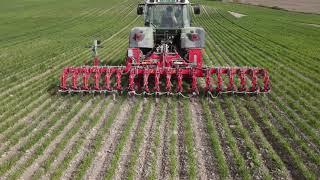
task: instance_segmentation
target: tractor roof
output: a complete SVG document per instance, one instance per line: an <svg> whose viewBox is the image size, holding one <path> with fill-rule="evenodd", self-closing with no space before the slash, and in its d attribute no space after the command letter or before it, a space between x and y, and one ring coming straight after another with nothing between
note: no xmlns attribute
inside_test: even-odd
<svg viewBox="0 0 320 180"><path fill-rule="evenodd" d="M189 0L145 0L145 3L148 4L189 4Z"/></svg>

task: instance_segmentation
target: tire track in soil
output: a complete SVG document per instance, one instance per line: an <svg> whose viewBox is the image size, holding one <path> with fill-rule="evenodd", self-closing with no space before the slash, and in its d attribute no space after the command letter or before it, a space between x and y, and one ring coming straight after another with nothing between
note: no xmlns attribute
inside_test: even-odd
<svg viewBox="0 0 320 180"><path fill-rule="evenodd" d="M109 131L104 137L105 141L104 141L100 151L97 154L90 167L87 171L84 179L98 179L98 178L100 174L109 164L111 160L112 156L120 137L123 130L127 122L127 117L128 117L133 105L135 102L131 99L130 98L129 102L123 102L124 106L121 111L119 115L117 115L112 126L113 127L110 127ZM68 173L63 176L63 179L68 179L67 174L68 176Z"/></svg>
<svg viewBox="0 0 320 180"><path fill-rule="evenodd" d="M183 106L183 102L179 101L178 100L178 105L177 109L178 113L177 115L178 117L178 121L177 126L178 124L178 130L177 134L178 138L177 137L178 143L178 150L179 172L179 179L188 179L188 165L187 150L185 140L185 131L184 122L182 122L186 120L184 119Z"/></svg>
<svg viewBox="0 0 320 180"><path fill-rule="evenodd" d="M51 155L58 145L62 140L67 133L73 126L75 124L69 124L63 131L63 132L59 134L59 136L55 138L53 142L51 142L42 155L35 160L24 172L21 177L23 179L31 179L32 175L40 168L42 163ZM69 142L71 141L71 143L75 141L80 135L80 134L84 133L89 122L87 119L81 126L77 133L71 137L70 141ZM102 103L105 101L101 100L103 101L99 102L95 109L90 113L89 117L91 118L101 109ZM63 153L68 153L64 151L63 151ZM80 115L79 118L81 117Z"/></svg>
<svg viewBox="0 0 320 180"><path fill-rule="evenodd" d="M216 158L212 155L215 153L211 147L210 138L208 135L207 129L205 127L203 119L203 113L198 101L194 100L190 103L190 107L192 115L192 128L194 136L195 151L195 155L197 160L198 173L198 179L218 179L215 174L218 174L216 169L217 165L215 159Z"/></svg>
<svg viewBox="0 0 320 180"><path fill-rule="evenodd" d="M168 168L169 166L169 137L170 116L171 112L170 112L172 104L170 97L167 100L167 107L166 111L164 127L160 132L160 142L161 142L160 146L161 150L159 151L158 158L157 167L158 165L158 170L157 175L158 175L157 179L168 179L170 174L170 172Z"/></svg>
<svg viewBox="0 0 320 180"><path fill-rule="evenodd" d="M140 127L143 120L143 112L145 111L147 102L149 100L145 99L144 99L142 104L137 113L135 117L135 120L126 142L124 147L120 156L121 156L120 160L118 162L118 166L115 171L113 179L125 179L126 177L129 164L129 162L132 152L133 147L134 149L134 139L137 137L139 128Z"/></svg>
<svg viewBox="0 0 320 180"><path fill-rule="evenodd" d="M28 150L26 152L15 164L11 169L6 172L3 176L4 179L7 179L9 175L16 171L17 170L19 166L23 165L32 155L36 150L36 149L40 147L43 142L44 144L45 138L50 136L50 132L51 132L61 123L57 123L54 127L52 127L44 137L36 144L35 144ZM86 103L76 115L72 118L68 124L63 130L60 134L64 133L64 134L68 132L70 128L74 127L73 126L76 122L87 109L92 105L92 101L90 99L90 101ZM56 141L57 137L56 137L54 141ZM60 121L59 122L63 121L63 119Z"/></svg>
<svg viewBox="0 0 320 180"><path fill-rule="evenodd" d="M234 158L231 151L230 147L228 145L226 138L225 132L221 124L219 116L215 109L215 107L212 101L210 100L209 104L210 106L210 110L213 117L213 123L217 130L219 137L222 149L224 153L229 169L230 175L232 179L241 179L237 171L237 166L235 163Z"/></svg>
<svg viewBox="0 0 320 180"><path fill-rule="evenodd" d="M69 168L65 171L71 173L65 173L71 175L76 169L81 162L81 161L85 154L91 146L91 145L94 140L94 138L98 132L105 122L109 113L114 105L114 102L110 102L105 109L102 117L99 119L97 124L92 128L88 134L87 134L82 147L74 158L69 164ZM63 161L64 159L71 150L79 137L78 136L74 136L70 141L63 151L56 157L46 174L43 177L50 179L50 176ZM82 130L83 131L79 132L79 135L86 132L82 132L86 129L82 129ZM70 178L72 177L70 176L66 176Z"/></svg>

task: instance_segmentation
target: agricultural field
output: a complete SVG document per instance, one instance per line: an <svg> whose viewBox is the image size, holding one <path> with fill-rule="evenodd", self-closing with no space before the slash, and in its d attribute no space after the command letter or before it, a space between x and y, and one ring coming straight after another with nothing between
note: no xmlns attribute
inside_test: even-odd
<svg viewBox="0 0 320 180"><path fill-rule="evenodd" d="M272 84L272 93L265 95L250 96L226 95L210 98L202 96L188 99L173 97L136 97L116 96L115 101L111 95L86 95L76 94L63 96L57 93L61 69L66 66L77 66L91 63L91 53L85 46L91 44L93 39L102 39L104 47L99 52L104 64L113 65L123 64L128 43L128 35L131 28L143 25L143 17L136 15L137 0L29 0L25 1L11 0L1 0L0 12L0 179L175 179L320 179L320 173L320 28L316 26L320 21L320 15L284 11L246 5L201 0L201 15L192 17L194 25L203 27L207 32L206 37L205 64L213 66L255 66L268 68ZM228 10L247 15L241 18L233 17Z"/></svg>
<svg viewBox="0 0 320 180"><path fill-rule="evenodd" d="M280 8L292 11L302 12L309 13L315 13L320 14L320 2L317 0L306 0L302 1L298 0L280 0L282 1L274 0L230 0L233 2L250 4L275 8Z"/></svg>

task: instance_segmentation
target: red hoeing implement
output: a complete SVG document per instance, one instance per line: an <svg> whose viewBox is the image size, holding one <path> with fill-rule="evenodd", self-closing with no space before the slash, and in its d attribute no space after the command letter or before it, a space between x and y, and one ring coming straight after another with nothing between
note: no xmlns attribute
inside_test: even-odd
<svg viewBox="0 0 320 180"><path fill-rule="evenodd" d="M201 49L190 49L188 55L188 62L181 57L177 52L171 52L166 50L157 52L153 52L150 56L142 60L141 59L142 52L137 48L129 48L129 51L132 56L128 56L126 66L99 66L99 60L96 55L94 59L94 66L70 67L65 68L61 76L60 92L98 92L102 93L115 92L120 93L127 92L133 95L142 93L148 95L157 94L155 95L190 93L195 95L200 93L198 89L202 89L206 93L212 94L229 93L265 93L269 92L271 88L268 72L262 68L238 67L207 67L202 65L202 54Z"/></svg>
<svg viewBox="0 0 320 180"><path fill-rule="evenodd" d="M145 27L136 27L131 30L129 38L129 46L127 54L125 66L101 66L97 52L97 48L100 47L100 41L95 40L92 48L94 55L93 66L71 67L65 68L61 76L60 88L59 92L96 92L105 93L112 92L123 93L127 92L131 95L143 94L146 95L161 95L163 94L172 95L176 94L181 95L190 93L194 95L201 94L244 93L268 93L271 89L270 80L267 70L263 68L249 67L213 67L203 66L202 52L205 45L205 32L202 27L191 27L191 7L193 7L194 14L200 14L200 7L191 3L187 0L165 1L167 0L145 0L145 4L139 4L137 10L138 15L145 14Z"/></svg>

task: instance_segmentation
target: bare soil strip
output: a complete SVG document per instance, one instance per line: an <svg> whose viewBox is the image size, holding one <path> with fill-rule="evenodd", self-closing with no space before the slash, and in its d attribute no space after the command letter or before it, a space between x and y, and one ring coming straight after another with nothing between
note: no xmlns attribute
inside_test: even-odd
<svg viewBox="0 0 320 180"><path fill-rule="evenodd" d="M146 153L147 153L142 172L141 179L146 179L152 176L153 174L156 179L157 172L154 170L158 170L160 166L159 167L160 161L161 151L163 147L163 139L160 138L163 137L165 121L165 117L166 117L165 113L167 105L163 105L162 109L164 113L161 118L159 114L159 107L157 102L156 110L154 118L155 118L155 122L153 125L152 129L149 142L152 144L148 145ZM150 166L155 165L155 167ZM157 168L155 169L151 169L153 168ZM155 136L160 135L157 137ZM159 143L159 144L156 143L160 142Z"/></svg>
<svg viewBox="0 0 320 180"><path fill-rule="evenodd" d="M114 121L114 123L107 134L106 134L104 138L106 140L102 142L103 144L101 148L100 152L98 152L90 167L86 173L84 179L97 179L102 171L104 171L110 162L112 156L112 152L113 152L115 148L123 130L127 121L126 121L131 109L134 102L131 100L128 102L124 102L123 105L121 112L117 116L117 117ZM69 176L69 173L67 173L62 177L66 180Z"/></svg>
<svg viewBox="0 0 320 180"><path fill-rule="evenodd" d="M69 166L65 174L70 174L75 171L78 165L81 161L85 154L88 150L98 131L102 126L105 122L110 111L114 104L115 103L111 102L107 106L104 111L103 115L98 121L98 122L87 134L82 147L74 158L69 164ZM71 150L74 145L80 134L84 133L83 130L87 131L87 129L81 129L78 134L79 134L78 136L74 136L70 141L63 151L55 159L50 167L50 168L44 177L49 178L50 178L50 176L53 172L63 161L66 156ZM69 177L71 176L66 176Z"/></svg>
<svg viewBox="0 0 320 180"><path fill-rule="evenodd" d="M278 7L281 8L292 11L304 12L311 13L315 13L320 14L320 2L317 0L302 0L304 1L298 0L280 0L282 1L276 0L231 0L234 2L238 2L248 4L263 6L278 8Z"/></svg>
<svg viewBox="0 0 320 180"><path fill-rule="evenodd" d="M7 177L14 172L29 159L38 147L40 147L45 140L45 137L41 139L41 140L25 153L23 157L8 171L6 173L3 177L5 178L9 178ZM82 107L80 111L74 116L68 124L63 130L60 134L59 139L57 136L56 139L53 141L56 143L52 144L51 142L51 146L54 146L63 136L60 135L68 132L74 125L84 112L92 105L92 101L90 101L86 103L84 107ZM47 137L50 136L50 132L54 129L50 129L52 130L47 132ZM48 146L47 150L49 148ZM55 125L54 127L56 127Z"/></svg>
<svg viewBox="0 0 320 180"><path fill-rule="evenodd" d="M230 14L236 18L239 18L247 16L248 15L238 13L236 12L228 11Z"/></svg>
<svg viewBox="0 0 320 180"><path fill-rule="evenodd" d="M160 143L159 147L155 147L158 148L158 154L156 154L157 162L157 173L155 173L159 176L156 178L160 179L160 175L162 167L162 154L164 153L166 140L167 135L167 131L169 124L169 119L167 118L168 108L167 104L166 103L164 108L165 110L164 114L165 113L162 120L161 121L160 128L159 126L160 132L159 134L160 138Z"/></svg>
<svg viewBox="0 0 320 180"><path fill-rule="evenodd" d="M320 24L314 24L302 23L303 24L309 26L320 28Z"/></svg>
<svg viewBox="0 0 320 180"><path fill-rule="evenodd" d="M144 138L142 144L142 146L139 151L139 155L137 163L135 167L136 167L137 171L135 179L142 179L143 176L145 178L147 172L146 171L149 167L151 163L147 161L150 160L151 152L151 145L153 141L154 137L153 136L155 132L155 128L156 116L157 115L156 110L158 110L158 106L151 105L150 113L144 130ZM150 100L153 101L153 99Z"/></svg>
<svg viewBox="0 0 320 180"><path fill-rule="evenodd" d="M192 124L194 137L195 151L195 155L197 160L198 174L198 178L201 179L217 179L216 174L217 174L216 163L215 159L213 155L214 153L210 145L210 137L208 136L207 129L205 129L201 107L198 101L195 100L190 103L190 107L192 115Z"/></svg>
<svg viewBox="0 0 320 180"><path fill-rule="evenodd" d="M137 136L140 125L141 126L143 115L147 101L145 98L142 104L142 107L140 107L138 112L136 115L134 123L130 132L127 140L125 144L126 144L122 151L120 160L118 162L118 166L114 174L114 179L123 179L127 178L124 176L126 176L129 164L130 156L131 158L132 151L134 147L134 140Z"/></svg>
<svg viewBox="0 0 320 180"><path fill-rule="evenodd" d="M179 168L179 178L182 179L188 179L188 167L187 150L185 140L185 132L183 111L182 106L184 105L183 103L179 101L178 104L178 144L178 150Z"/></svg>
<svg viewBox="0 0 320 180"><path fill-rule="evenodd" d="M172 102L171 99L168 99L167 105L167 109L165 119L164 128L160 130L161 139L161 143L159 148L161 148L160 152L159 150L158 160L157 165L158 163L158 174L157 172L158 178L156 179L168 179L170 174L169 173L169 142L170 138L169 133L169 128L171 119L170 118Z"/></svg>

